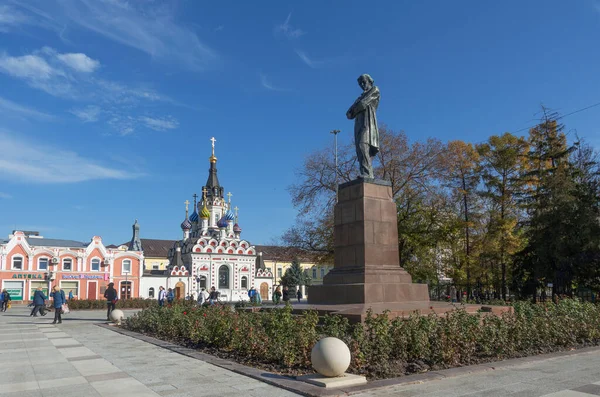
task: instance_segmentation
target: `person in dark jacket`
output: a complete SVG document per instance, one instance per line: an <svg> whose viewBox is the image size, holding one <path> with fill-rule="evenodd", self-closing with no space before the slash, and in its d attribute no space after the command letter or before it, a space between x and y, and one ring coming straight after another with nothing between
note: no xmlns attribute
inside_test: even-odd
<svg viewBox="0 0 600 397"><path fill-rule="evenodd" d="M107 300L107 320L110 321L110 315L111 313L115 308L116 303L118 299L117 292L115 288L114 287L114 282L113 284L112 282L108 284L108 288L106 290L104 294L104 296Z"/></svg>
<svg viewBox="0 0 600 397"><path fill-rule="evenodd" d="M55 286L52 293L50 295L53 299L53 305L55 313L54 322L53 320L52 324L57 324L55 323L61 324L62 322L61 313L62 315L62 305L67 303L64 291L61 290L59 286Z"/></svg>
<svg viewBox="0 0 600 397"><path fill-rule="evenodd" d="M11 300L11 298L9 292L5 289L3 289L1 293L3 297L2 306L0 307L0 311L5 312L7 311L8 305Z"/></svg>
<svg viewBox="0 0 600 397"><path fill-rule="evenodd" d="M282 296L282 300L285 302L288 302L290 300L290 296L289 291L287 286L285 286L283 290Z"/></svg>
<svg viewBox="0 0 600 397"><path fill-rule="evenodd" d="M45 302L48 298L46 295L45 297L42 287L38 287L34 294L33 299L33 303L34 307L30 315L31 316L36 317L39 311L42 316L46 315L45 311L43 310L44 308Z"/></svg>
<svg viewBox="0 0 600 397"><path fill-rule="evenodd" d="M299 286L297 293L297 298L298 302L301 302L302 297L302 293L300 288Z"/></svg>

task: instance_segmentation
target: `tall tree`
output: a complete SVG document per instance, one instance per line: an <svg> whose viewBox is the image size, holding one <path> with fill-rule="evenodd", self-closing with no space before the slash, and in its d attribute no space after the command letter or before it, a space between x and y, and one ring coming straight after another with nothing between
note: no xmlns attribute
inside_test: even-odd
<svg viewBox="0 0 600 397"><path fill-rule="evenodd" d="M478 153L472 144L457 140L448 142L446 150L444 184L451 192L457 205L462 224L461 228L463 232L463 252L459 268L463 269L465 273L468 294L470 295L473 281L474 246L474 239L473 232L478 228L479 212L479 206L477 193L480 177L478 171L480 158Z"/></svg>
<svg viewBox="0 0 600 397"><path fill-rule="evenodd" d="M507 268L512 261L511 258L513 254L521 249L523 244L523 239L518 226L521 216L521 210L517 201L517 196L522 190L524 183L520 177L526 170L527 165L526 156L528 149L527 141L522 137L518 137L508 133L502 135L490 137L486 143L476 146L481 157L481 174L484 184L483 196L490 201L486 245L487 249L483 254L491 259L492 273L496 275L495 264L499 263L501 271L499 292L502 298L506 300L507 288Z"/></svg>
<svg viewBox="0 0 600 397"><path fill-rule="evenodd" d="M570 155L575 148L568 145L563 125L558 122L558 115L544 109L540 124L530 130L529 137L530 150L528 154L529 170L522 176L528 187L523 196L529 216L527 233L528 244L521 253L519 261L524 268L521 274L527 274L533 292L540 287L545 288L550 282L553 294L572 294L573 270L569 246L565 238L571 229L572 209L576 205L574 193L576 186L570 161Z"/></svg>

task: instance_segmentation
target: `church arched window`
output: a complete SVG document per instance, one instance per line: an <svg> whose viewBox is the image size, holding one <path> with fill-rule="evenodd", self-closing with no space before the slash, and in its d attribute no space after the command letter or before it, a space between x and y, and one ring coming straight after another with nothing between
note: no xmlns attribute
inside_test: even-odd
<svg viewBox="0 0 600 397"><path fill-rule="evenodd" d="M229 287L230 271L228 266L226 265L222 265L219 269L219 283L218 288L221 289L228 289Z"/></svg>

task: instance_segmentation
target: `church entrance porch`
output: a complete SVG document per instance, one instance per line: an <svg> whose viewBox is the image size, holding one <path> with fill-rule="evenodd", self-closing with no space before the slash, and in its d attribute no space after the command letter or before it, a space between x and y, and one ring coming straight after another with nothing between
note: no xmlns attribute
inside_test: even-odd
<svg viewBox="0 0 600 397"><path fill-rule="evenodd" d="M180 281L176 283L174 292L175 294L175 299L179 300L180 299L184 299L185 297L185 283L184 283Z"/></svg>
<svg viewBox="0 0 600 397"><path fill-rule="evenodd" d="M266 282L262 282L260 286L260 294L262 299L268 299L269 293L269 287L267 283Z"/></svg>

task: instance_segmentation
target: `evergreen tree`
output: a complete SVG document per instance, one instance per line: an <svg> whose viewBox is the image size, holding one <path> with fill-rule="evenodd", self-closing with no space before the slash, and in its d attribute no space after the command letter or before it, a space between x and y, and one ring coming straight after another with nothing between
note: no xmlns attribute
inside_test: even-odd
<svg viewBox="0 0 600 397"><path fill-rule="evenodd" d="M300 263L296 257L292 262L291 266L287 269L281 280L282 285L292 289L298 286L306 285L310 285L311 279L302 268Z"/></svg>

